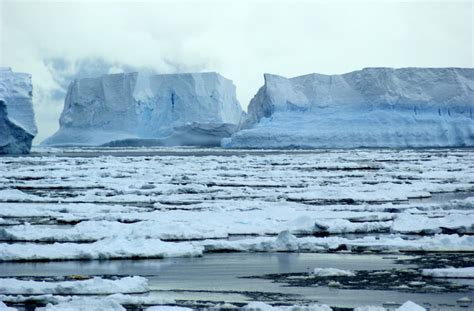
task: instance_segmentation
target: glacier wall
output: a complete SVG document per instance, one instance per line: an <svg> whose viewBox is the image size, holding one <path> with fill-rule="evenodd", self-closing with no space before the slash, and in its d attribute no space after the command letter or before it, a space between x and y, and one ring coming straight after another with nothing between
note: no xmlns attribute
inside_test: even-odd
<svg viewBox="0 0 474 311"><path fill-rule="evenodd" d="M37 133L32 101L32 88L31 75L24 73L15 73L9 68L0 67L0 154L24 154L30 151L33 139Z"/></svg>
<svg viewBox="0 0 474 311"><path fill-rule="evenodd" d="M344 148L367 147L421 147L474 146L474 68L367 68L340 75L311 74L288 79L277 75L265 74L265 83L251 101L246 119L242 122L242 129L231 137L223 140L223 146L229 148Z"/></svg>
<svg viewBox="0 0 474 311"><path fill-rule="evenodd" d="M97 78L87 78L73 81L69 86L60 120L60 130L44 141L43 145L111 145L115 146L158 145L220 145L221 139L235 132L243 114L241 107L236 98L235 87L231 81L216 73L196 73L151 75L137 72L105 75Z"/></svg>

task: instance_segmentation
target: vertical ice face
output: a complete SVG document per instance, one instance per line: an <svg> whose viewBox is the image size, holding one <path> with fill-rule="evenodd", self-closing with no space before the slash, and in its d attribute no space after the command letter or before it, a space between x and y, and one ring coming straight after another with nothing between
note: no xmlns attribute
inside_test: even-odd
<svg viewBox="0 0 474 311"><path fill-rule="evenodd" d="M137 73L131 73L129 74L116 74L106 75L99 78L87 78L73 81L70 85L65 100L64 109L60 118L60 126L67 128L96 128L102 130L117 130L126 129L134 126L136 122L134 105L133 90L136 83Z"/></svg>
<svg viewBox="0 0 474 311"><path fill-rule="evenodd" d="M340 75L311 74L288 79L280 76L265 74L265 84L250 102L248 115L243 124L243 130L224 142L225 147L248 148L270 147L275 148L302 147L314 148L395 147L474 146L474 69L462 68L367 68L362 70Z"/></svg>
<svg viewBox="0 0 474 311"><path fill-rule="evenodd" d="M215 73L197 73L152 75L140 73L127 73L121 74L105 75L101 77L77 80L71 83L67 94L58 132L43 142L47 145L99 145L117 141L128 142L142 140L154 140L156 144L195 144L185 137L199 133L205 141L205 136L212 136L213 144L219 144L216 137L230 136L240 121L242 110L236 98L233 82ZM222 125L228 130L222 131Z"/></svg>
<svg viewBox="0 0 474 311"><path fill-rule="evenodd" d="M5 153L28 153L31 148L32 141L37 133L32 102L32 90L31 75L24 73L15 73L9 68L0 68L0 154Z"/></svg>
<svg viewBox="0 0 474 311"><path fill-rule="evenodd" d="M180 127L191 124L238 124L242 113L241 107L236 98L235 87L231 81L215 73L177 74L155 75L149 77L149 85L152 95L151 100L144 102L141 107L151 112L140 114L147 119L139 123L144 126L140 128L142 136L165 136L172 133L174 128Z"/></svg>

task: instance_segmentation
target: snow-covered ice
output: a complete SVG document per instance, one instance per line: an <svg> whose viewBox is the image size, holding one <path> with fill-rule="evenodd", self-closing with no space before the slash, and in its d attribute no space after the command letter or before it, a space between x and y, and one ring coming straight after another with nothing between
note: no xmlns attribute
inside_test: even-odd
<svg viewBox="0 0 474 311"><path fill-rule="evenodd" d="M429 269L425 269L422 271L422 275L436 278L474 278L474 267L454 268L450 267L452 268L443 268Z"/></svg>
<svg viewBox="0 0 474 311"><path fill-rule="evenodd" d="M1 301L0 302L0 311L16 311L17 309L12 307L8 307L6 304Z"/></svg>
<svg viewBox="0 0 474 311"><path fill-rule="evenodd" d="M14 244L0 243L0 261L51 260L80 260L134 258L153 258L182 257L201 256L203 249L201 246L196 246L189 243L182 243L164 242L158 239L138 238L124 236L106 238L93 243L65 243L43 244Z"/></svg>
<svg viewBox="0 0 474 311"><path fill-rule="evenodd" d="M474 233L474 213L452 213L441 215L434 215L429 217L422 215L413 214L409 212L405 212L398 215L391 228L393 232L402 233L423 233L428 234L439 233L445 230L461 233Z"/></svg>
<svg viewBox="0 0 474 311"><path fill-rule="evenodd" d="M354 276L355 274L351 271L334 268L315 268L313 271L313 275L316 276L322 277L341 276Z"/></svg>
<svg viewBox="0 0 474 311"><path fill-rule="evenodd" d="M0 260L92 259L146 257L200 256L206 252L227 250L242 251L311 251L322 252L338 249L396 252L400 250L473 250L472 232L474 222L472 197L474 169L472 153L468 150L439 150L337 150L321 152L294 152L259 154L216 155L186 156L175 155L113 156L90 157L79 151L77 158L54 153L26 159L10 157L0 158L0 240ZM229 240L234 235L243 236L240 240ZM437 196L449 198L437 202Z"/></svg>
<svg viewBox="0 0 474 311"><path fill-rule="evenodd" d="M358 307L354 308L354 311L386 311L386 308L377 306L360 306L362 307Z"/></svg>
<svg viewBox="0 0 474 311"><path fill-rule="evenodd" d="M242 310L267 311L324 311L330 311L332 310L329 306L321 304L304 305L282 306L272 306L266 303L258 301L256 301L248 304L243 307Z"/></svg>
<svg viewBox="0 0 474 311"><path fill-rule="evenodd" d="M309 74L288 79L277 75L265 74L265 83L249 104L248 114L243 124L243 129L228 139L223 139L223 146L230 148L290 148L294 147L311 148L396 147L474 146L473 102L474 94L474 68L365 68L365 69L338 75Z"/></svg>
<svg viewBox="0 0 474 311"><path fill-rule="evenodd" d="M403 304L403 305L396 309L396 311L426 311L426 309L411 301L408 301Z"/></svg>
<svg viewBox="0 0 474 311"><path fill-rule="evenodd" d="M235 87L231 81L214 72L204 73L172 74L150 74L133 72L133 73L110 74L95 78L86 78L73 81L69 86L60 120L60 130L44 141L42 145L99 145L106 144L114 146L168 145L180 145L219 146L221 138L229 136L236 131L243 113L240 105L236 98Z"/></svg>
<svg viewBox="0 0 474 311"><path fill-rule="evenodd" d="M26 73L18 73L14 72L9 68L0 67L0 154L19 154L27 153L30 151L33 139L37 133L33 108L32 97L32 88L31 75Z"/></svg>
<svg viewBox="0 0 474 311"><path fill-rule="evenodd" d="M419 251L474 251L474 236L442 235L437 235L430 237L424 237L417 239L406 239L401 236L392 235L368 236L357 238L350 238L334 236L318 238L319 237L306 237L298 238L286 231L281 233L276 238L270 237L264 237L244 239L231 241L219 240L206 240L194 244L205 246L205 251L230 251L253 252L273 252L284 251L307 252L318 252L338 249L359 251L370 250L380 252Z"/></svg>
<svg viewBox="0 0 474 311"><path fill-rule="evenodd" d="M83 275L99 276L109 291L98 297L101 288L90 287L90 297L80 296L80 283L94 280L47 279L7 275L0 280L1 285L16 282L16 287L0 293L0 299L10 305L21 305L32 300L53 310L89 306L139 306L145 309L154 305L156 309L174 308L183 293L177 293L167 301L162 301L163 296L156 295L155 288L159 288L161 270L176 261L200 262L209 257L229 254L209 254L229 251L246 252L235 256L279 256L284 254L262 254L277 252L323 253L303 256L325 256L327 252L339 256L375 256L401 259L411 252L474 252L473 222L474 158L470 149L376 150L252 151L176 148L166 150L162 148L124 149L112 148L108 151L95 147L51 150L42 149L27 157L0 157L0 260L5 267L37 265L20 261L77 260L95 260L90 262L47 262L42 265L87 266ZM95 274L95 267L112 265L107 259L190 257L202 257L143 261L157 264L158 278L150 277L150 291L143 294L117 294L117 289L104 283L140 273L124 271L121 275ZM303 274L309 279L318 279L310 271L318 267L318 275L329 274L336 278L360 273L360 267L329 264L309 264ZM21 293L29 282L50 285L35 294ZM126 267L136 260L120 261L118 267ZM425 267L420 267L417 276L427 279L421 272ZM229 293L230 297L246 296L241 293ZM295 309L308 308L312 305L298 305ZM429 279L434 283L452 280ZM319 286L318 291L330 290L325 286ZM168 288L176 288L171 279ZM203 298L207 293L193 293ZM398 305L403 300L394 299Z"/></svg>
<svg viewBox="0 0 474 311"><path fill-rule="evenodd" d="M191 308L181 307L177 306L153 306L148 308L144 311L187 311L194 310Z"/></svg>
<svg viewBox="0 0 474 311"><path fill-rule="evenodd" d="M60 294L65 295L76 294L104 294L127 293L140 293L147 292L149 288L147 279L139 276L132 277L127 277L116 280L110 280L97 277L87 280L52 282L48 282L28 280L20 280L9 278L0 279L0 294L15 294L19 295L26 294Z"/></svg>
<svg viewBox="0 0 474 311"><path fill-rule="evenodd" d="M66 302L62 302L58 304L49 304L45 307L41 308L37 308L36 310L41 311L126 311L127 309L122 306L118 303L113 300L108 299L92 298L79 298Z"/></svg>

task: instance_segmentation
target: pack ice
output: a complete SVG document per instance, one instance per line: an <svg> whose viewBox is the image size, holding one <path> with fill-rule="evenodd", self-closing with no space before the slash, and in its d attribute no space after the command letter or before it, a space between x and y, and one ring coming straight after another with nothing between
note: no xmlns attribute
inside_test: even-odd
<svg viewBox="0 0 474 311"><path fill-rule="evenodd" d="M229 138L223 140L223 146L231 148L342 148L365 147L417 147L474 146L474 124L473 120L474 100L474 68L367 68L362 70L339 75L312 74L290 78L265 73L265 83L250 102L247 116L240 131Z"/></svg>
<svg viewBox="0 0 474 311"><path fill-rule="evenodd" d="M11 68L0 67L0 154L20 153L21 154L30 152L32 141L37 133L32 102L32 87L31 76L26 73L16 73L12 72Z"/></svg>
<svg viewBox="0 0 474 311"><path fill-rule="evenodd" d="M155 75L134 72L106 75L96 78L87 78L73 81L69 86L60 120L60 130L44 141L43 145L97 145L120 146L165 145L190 145L209 146L220 145L221 138L229 136L237 129L243 112L235 94L235 87L231 81L216 73L159 74Z"/></svg>

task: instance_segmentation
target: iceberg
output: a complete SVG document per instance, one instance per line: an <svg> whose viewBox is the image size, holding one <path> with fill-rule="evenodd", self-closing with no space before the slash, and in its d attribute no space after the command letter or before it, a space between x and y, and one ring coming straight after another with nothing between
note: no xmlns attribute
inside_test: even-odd
<svg viewBox="0 0 474 311"><path fill-rule="evenodd" d="M265 73L265 83L250 102L247 115L239 131L230 138L224 138L222 146L229 148L337 148L382 147L398 148L409 147L453 147L474 146L474 68L366 68L361 70L339 75L312 74L290 78Z"/></svg>
<svg viewBox="0 0 474 311"><path fill-rule="evenodd" d="M73 81L69 86L60 120L60 129L41 144L53 146L64 145L148 146L152 145L165 146L182 145L219 146L222 138L232 135L237 129L243 115L242 109L236 98L235 87L231 81L216 73L152 74L134 72L106 75L96 78L86 78Z"/></svg>
<svg viewBox="0 0 474 311"><path fill-rule="evenodd" d="M11 68L0 67L0 154L24 154L30 151L33 139L37 133L32 101L32 88L31 75L26 73L17 73L12 71Z"/></svg>

